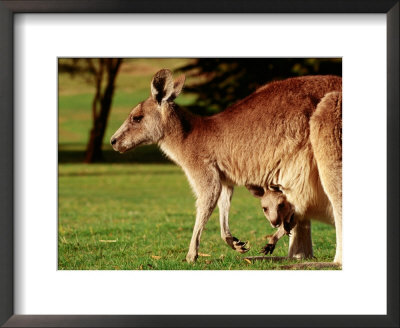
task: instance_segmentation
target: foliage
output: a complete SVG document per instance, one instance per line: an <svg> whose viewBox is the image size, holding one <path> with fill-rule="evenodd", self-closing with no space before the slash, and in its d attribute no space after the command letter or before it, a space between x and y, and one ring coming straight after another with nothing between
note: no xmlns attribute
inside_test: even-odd
<svg viewBox="0 0 400 328"><path fill-rule="evenodd" d="M91 163L102 159L102 145L104 136L111 107L115 86L116 79L122 60L121 58L75 58L69 59L59 60L59 70L67 72L73 75L78 73L87 78L88 83L93 83L95 87L95 91L92 103L92 127L90 131L90 137L87 145L85 159L85 163Z"/></svg>
<svg viewBox="0 0 400 328"><path fill-rule="evenodd" d="M249 95L259 87L271 81L284 79L290 77L319 74L323 75L330 74L341 76L342 73L341 58L292 58L288 59L280 58L200 58L191 63L179 69L185 73L195 81L185 87L185 92L194 93L197 97L195 103L189 108L195 113L209 115L223 110L235 102L244 98Z"/></svg>

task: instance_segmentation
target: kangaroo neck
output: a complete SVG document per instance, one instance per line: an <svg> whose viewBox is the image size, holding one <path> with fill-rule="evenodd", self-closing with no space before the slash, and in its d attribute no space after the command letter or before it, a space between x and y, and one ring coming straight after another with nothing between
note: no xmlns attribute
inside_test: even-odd
<svg viewBox="0 0 400 328"><path fill-rule="evenodd" d="M164 127L164 135L158 143L158 144L161 149L171 160L180 165L184 158L183 156L186 150L187 141L191 139L196 130L203 119L202 117L195 115L176 106L173 111L171 111L166 119Z"/></svg>

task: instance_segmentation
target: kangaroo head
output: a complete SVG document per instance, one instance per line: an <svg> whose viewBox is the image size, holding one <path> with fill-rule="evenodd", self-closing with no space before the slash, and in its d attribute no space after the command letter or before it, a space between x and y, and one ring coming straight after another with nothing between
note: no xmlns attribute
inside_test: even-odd
<svg viewBox="0 0 400 328"><path fill-rule="evenodd" d="M276 228L283 224L288 233L296 224L294 216L294 206L288 201L286 197L279 188L279 186L269 186L269 188L265 188L257 186L251 185L246 185L247 188L255 197L260 198L261 205L263 209L264 214L269 221L272 227Z"/></svg>
<svg viewBox="0 0 400 328"><path fill-rule="evenodd" d="M174 81L170 70L162 69L155 74L151 82L151 92L150 97L143 101L133 108L127 118L120 127L113 135L110 140L113 149L122 153L132 149L140 145L156 143L164 136L169 114L173 109L174 104L173 101L180 93L183 87L185 80L184 74Z"/></svg>

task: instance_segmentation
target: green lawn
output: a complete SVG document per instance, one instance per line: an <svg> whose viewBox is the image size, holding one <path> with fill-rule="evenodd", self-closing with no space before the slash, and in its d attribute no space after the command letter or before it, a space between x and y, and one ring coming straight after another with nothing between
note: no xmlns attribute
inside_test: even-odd
<svg viewBox="0 0 400 328"><path fill-rule="evenodd" d="M191 236L195 213L194 198L185 177L180 168L171 164L98 164L94 165L74 164L59 164L59 252L58 263L61 270L95 270L198 269L223 270L234 269L279 269L280 263L267 261L251 263L245 262L243 257L259 255L259 251L266 242L264 235L274 233L263 215L257 199L253 198L245 188L237 188L234 194L231 211L230 224L232 233L242 240L248 240L251 249L245 256L230 249L220 238L218 218L218 209L212 215L203 234L199 252L207 256L200 256L196 264L189 264L184 261ZM313 239L315 256L317 261L332 261L335 250L335 232L333 227L319 223L313 223ZM273 256L287 256L288 237L284 236L278 243ZM283 264L296 262L285 261Z"/></svg>

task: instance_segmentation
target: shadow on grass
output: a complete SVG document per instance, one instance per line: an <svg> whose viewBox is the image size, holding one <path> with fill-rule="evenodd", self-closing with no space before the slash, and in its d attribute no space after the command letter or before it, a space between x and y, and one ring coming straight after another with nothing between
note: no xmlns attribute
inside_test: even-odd
<svg viewBox="0 0 400 328"><path fill-rule="evenodd" d="M104 149L102 152L103 158L95 163L118 163L122 164L137 163L171 163L154 144L150 146L143 146L123 154L118 153L110 148ZM69 144L64 144L59 146L58 155L58 163L83 163L85 156L85 149L79 145Z"/></svg>

